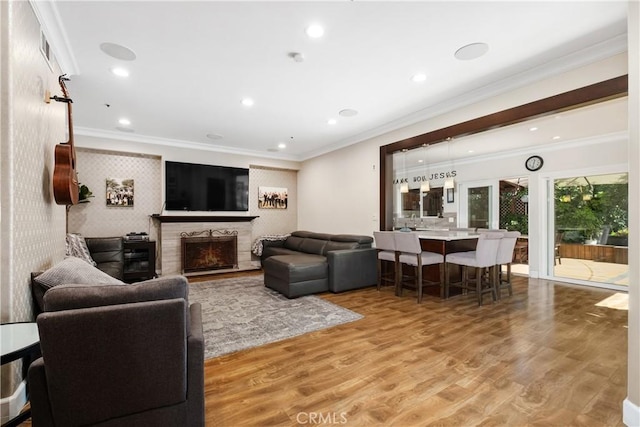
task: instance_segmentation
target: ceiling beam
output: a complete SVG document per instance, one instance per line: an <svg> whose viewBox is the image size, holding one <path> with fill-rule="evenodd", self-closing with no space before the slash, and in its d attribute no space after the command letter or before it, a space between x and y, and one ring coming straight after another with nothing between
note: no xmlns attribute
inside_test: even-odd
<svg viewBox="0 0 640 427"><path fill-rule="evenodd" d="M612 99L626 96L628 89L628 75L618 77L539 100L477 118L389 144L381 147L388 154L406 149L416 148L426 144L430 145L448 140L518 123L538 117L557 113Z"/></svg>

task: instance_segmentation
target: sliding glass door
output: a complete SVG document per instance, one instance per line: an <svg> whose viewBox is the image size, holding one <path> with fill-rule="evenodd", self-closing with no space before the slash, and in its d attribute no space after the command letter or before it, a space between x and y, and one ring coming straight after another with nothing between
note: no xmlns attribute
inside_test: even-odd
<svg viewBox="0 0 640 427"><path fill-rule="evenodd" d="M628 270L627 238L628 232L628 173L605 174L549 179L550 207L550 223L548 241L548 269L552 276L578 282L591 282L614 288L626 287L629 283Z"/></svg>

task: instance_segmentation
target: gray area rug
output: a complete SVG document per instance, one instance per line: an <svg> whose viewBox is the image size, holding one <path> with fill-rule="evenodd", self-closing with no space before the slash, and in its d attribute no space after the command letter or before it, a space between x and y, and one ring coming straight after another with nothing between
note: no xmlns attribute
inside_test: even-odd
<svg viewBox="0 0 640 427"><path fill-rule="evenodd" d="M362 315L336 305L314 296L307 296L289 300L277 292L265 287L262 275L217 280L190 284L189 303L198 302L202 304L205 345L205 359L214 357L304 334L310 332L361 319Z"/></svg>

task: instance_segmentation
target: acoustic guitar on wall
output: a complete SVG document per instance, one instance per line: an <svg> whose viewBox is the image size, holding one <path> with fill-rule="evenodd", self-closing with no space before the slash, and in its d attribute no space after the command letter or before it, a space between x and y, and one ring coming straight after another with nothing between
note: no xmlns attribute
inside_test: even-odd
<svg viewBox="0 0 640 427"><path fill-rule="evenodd" d="M72 113L72 102L64 82L69 79L62 75L58 79L64 97L52 97L55 101L67 103L68 125L69 138L68 142L59 143L55 147L54 157L55 161L53 177L53 188L55 203L61 205L74 205L78 203L79 199L79 188L76 167L76 160L73 136Z"/></svg>

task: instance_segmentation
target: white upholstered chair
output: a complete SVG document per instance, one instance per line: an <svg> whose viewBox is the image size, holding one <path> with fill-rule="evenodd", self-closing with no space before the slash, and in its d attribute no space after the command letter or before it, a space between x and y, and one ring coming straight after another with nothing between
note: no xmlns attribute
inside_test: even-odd
<svg viewBox="0 0 640 427"><path fill-rule="evenodd" d="M507 288L510 297L513 294L511 280L511 266L514 254L514 250L517 240L521 233L517 231L512 231L503 233L503 236L500 242L498 249L496 262L498 270L498 275L496 285L497 300L501 300L501 290ZM504 274L501 267L506 265L506 271Z"/></svg>
<svg viewBox="0 0 640 427"><path fill-rule="evenodd" d="M447 254L445 270L446 271L445 286L445 298L449 298L449 288L452 286L463 288L463 292L470 291L476 291L479 305L482 305L482 297L484 293L491 292L494 302L497 298L495 284L497 279L495 271L498 249L503 233L497 232L480 233L475 251L462 252ZM451 283L449 279L449 271L448 264L456 264L462 267L461 282ZM470 279L468 270L469 266L475 269L475 277ZM474 282L475 286L471 286L469 282Z"/></svg>
<svg viewBox="0 0 640 427"><path fill-rule="evenodd" d="M417 292L417 302L421 304L424 285L434 285L443 286L444 280L444 272L443 268L444 256L440 254L426 251L422 251L418 234L411 232L394 232L396 250L400 252L399 258L398 279L396 283L397 294L401 296L405 286L408 287L403 280L403 263L413 267L416 274L412 277L416 278L414 284ZM435 265L439 263L439 274L440 280L437 282L425 281L423 277L423 267L429 265Z"/></svg>
<svg viewBox="0 0 640 427"><path fill-rule="evenodd" d="M375 246L378 251L377 256L377 275L378 273L377 289L380 290L383 282L392 282L395 288L397 286L398 270L399 260L398 262L399 253L396 251L395 246L394 231L374 231L374 236ZM393 267L391 271L384 273L384 262L392 263Z"/></svg>

